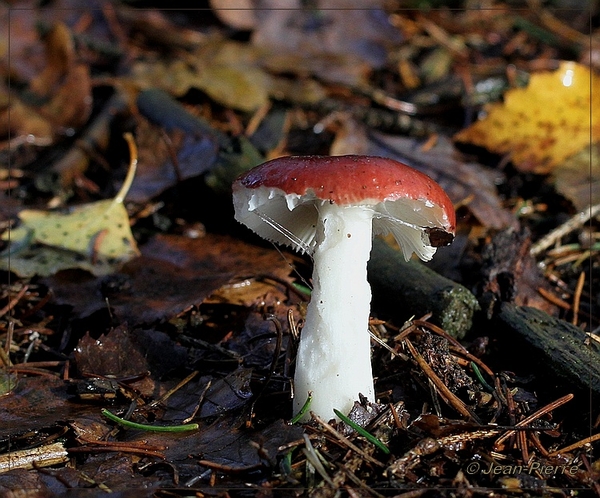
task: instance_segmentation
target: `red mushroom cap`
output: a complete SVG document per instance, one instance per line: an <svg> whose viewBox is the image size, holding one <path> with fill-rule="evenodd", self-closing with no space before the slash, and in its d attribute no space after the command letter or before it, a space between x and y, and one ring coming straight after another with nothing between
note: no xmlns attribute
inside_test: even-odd
<svg viewBox="0 0 600 498"><path fill-rule="evenodd" d="M455 213L451 201L441 187L430 177L402 163L391 159L373 156L349 155L345 156L291 156L274 159L252 169L239 177L233 184L234 201L237 219L267 239L277 242L290 244L298 249L310 251L313 240L317 214L313 204L320 202L328 202L340 205L363 205L374 209L374 233L393 233L402 247L406 244L405 237L399 235L398 230L419 230L424 246L435 247L451 243L455 229ZM409 254L414 250L419 256L423 255L413 247Z"/></svg>

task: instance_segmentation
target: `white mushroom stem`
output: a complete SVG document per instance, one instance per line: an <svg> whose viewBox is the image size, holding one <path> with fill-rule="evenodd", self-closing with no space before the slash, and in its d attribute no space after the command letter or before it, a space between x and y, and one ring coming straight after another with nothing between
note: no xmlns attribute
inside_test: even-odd
<svg viewBox="0 0 600 498"><path fill-rule="evenodd" d="M319 216L316 235L316 244L313 255L313 290L300 340L294 382L294 408L296 414L305 402L309 391L313 391L310 410L326 420L334 417L334 408L345 414L349 412L360 393L374 402L374 392L370 353L370 339L368 330L371 296L371 289L367 279L367 265L372 245L372 209L359 206L340 206L325 201L319 208Z"/></svg>

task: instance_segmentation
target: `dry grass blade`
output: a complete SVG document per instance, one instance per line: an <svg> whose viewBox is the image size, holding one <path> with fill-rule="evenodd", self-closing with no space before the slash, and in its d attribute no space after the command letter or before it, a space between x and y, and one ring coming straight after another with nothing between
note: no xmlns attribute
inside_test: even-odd
<svg viewBox="0 0 600 498"><path fill-rule="evenodd" d="M531 247L530 252L531 256L537 256L547 249L562 238L582 226L600 213L600 204L596 204L577 214L566 222L542 238Z"/></svg>
<svg viewBox="0 0 600 498"><path fill-rule="evenodd" d="M309 437L305 434L304 436L305 446L302 450L308 461L321 476L329 485L334 486L333 482L327 473L322 463L321 462L317 453L311 442Z"/></svg>

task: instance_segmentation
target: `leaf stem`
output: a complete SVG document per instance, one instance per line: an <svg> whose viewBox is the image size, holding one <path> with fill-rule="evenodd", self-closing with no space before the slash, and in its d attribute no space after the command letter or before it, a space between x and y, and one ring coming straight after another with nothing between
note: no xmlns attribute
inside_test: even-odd
<svg viewBox="0 0 600 498"><path fill-rule="evenodd" d="M136 144L132 134L128 132L122 135L127 142L129 149L130 159L129 168L126 177L122 186L114 200L115 203L123 203L124 200L133 182L137 167L138 157L138 153Z"/></svg>

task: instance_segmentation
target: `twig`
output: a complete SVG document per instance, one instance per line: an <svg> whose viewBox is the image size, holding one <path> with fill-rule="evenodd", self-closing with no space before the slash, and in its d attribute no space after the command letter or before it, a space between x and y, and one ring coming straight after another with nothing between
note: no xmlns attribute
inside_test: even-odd
<svg viewBox="0 0 600 498"><path fill-rule="evenodd" d="M571 305L567 302L563 300L551 292L541 287L538 287L537 291L543 298L547 300L551 303L559 307L568 311L571 309Z"/></svg>
<svg viewBox="0 0 600 498"><path fill-rule="evenodd" d="M234 467L207 460L199 460L198 464L202 466L207 467L213 470L219 471L225 473L241 473L254 471L260 469L265 466L261 463L254 464L242 467Z"/></svg>
<svg viewBox="0 0 600 498"><path fill-rule="evenodd" d="M138 441L140 442L132 441L125 442L119 441L109 441L89 439L78 435L77 440L86 445L96 445L108 447L122 447L126 445L129 448L135 448L158 452L168 449L168 446L159 445L155 445L149 446L146 441Z"/></svg>
<svg viewBox="0 0 600 498"><path fill-rule="evenodd" d="M384 498L384 496L365 484L361 479L343 464L338 461L337 466L359 489L366 491L369 495L374 496L377 498ZM365 496L363 493L355 495L360 497ZM346 491L350 491L352 488L346 486Z"/></svg>
<svg viewBox="0 0 600 498"><path fill-rule="evenodd" d="M550 452L548 456L552 457L557 455L561 453L567 453L586 445L600 440L600 433L599 433L581 440L566 447Z"/></svg>
<svg viewBox="0 0 600 498"><path fill-rule="evenodd" d="M585 279L585 272L582 271L579 276L576 286L573 299L573 311L572 324L577 326L581 295L583 290Z"/></svg>
<svg viewBox="0 0 600 498"><path fill-rule="evenodd" d="M426 375L435 385L447 403L455 409L462 415L480 423L478 417L467 408L463 401L454 394L448 388L432 369L408 339L404 340L410 352Z"/></svg>
<svg viewBox="0 0 600 498"><path fill-rule="evenodd" d="M192 380L198 375L199 371L196 370L191 373L176 385L170 389L160 398L149 403L147 408L150 409L158 406L165 403L169 397L182 388Z"/></svg>
<svg viewBox="0 0 600 498"><path fill-rule="evenodd" d="M29 367L25 362L24 364L20 364L11 366L8 370L12 372L29 375L38 375L43 377L56 378L60 378L60 374L53 372L40 368Z"/></svg>
<svg viewBox="0 0 600 498"><path fill-rule="evenodd" d="M573 394L568 394L543 407L527 417L515 424L515 427L522 427L532 422L542 416L550 412L568 402L574 397ZM504 441L515 434L517 430L509 430L499 438L498 438L494 444L494 448L498 448Z"/></svg>
<svg viewBox="0 0 600 498"><path fill-rule="evenodd" d="M561 225L532 245L530 250L530 254L535 257L551 246L561 238L584 225L588 221L600 213L600 204L595 204L597 205L590 206Z"/></svg>
<svg viewBox="0 0 600 498"><path fill-rule="evenodd" d="M540 0L527 0L527 4L538 17L544 26L554 34L569 42L574 43L580 46L588 46L590 40L589 36L569 26L556 17L546 9L542 9Z"/></svg>
<svg viewBox="0 0 600 498"><path fill-rule="evenodd" d="M28 285L26 285L22 287L22 288L15 297L11 300L9 302L4 308L0 309L0 317L3 316L11 311L18 303L23 296L27 291L28 289Z"/></svg>

